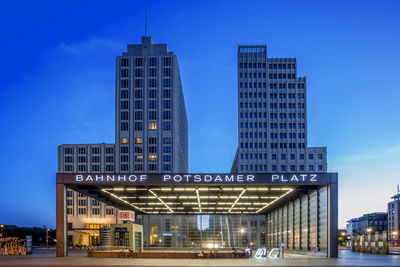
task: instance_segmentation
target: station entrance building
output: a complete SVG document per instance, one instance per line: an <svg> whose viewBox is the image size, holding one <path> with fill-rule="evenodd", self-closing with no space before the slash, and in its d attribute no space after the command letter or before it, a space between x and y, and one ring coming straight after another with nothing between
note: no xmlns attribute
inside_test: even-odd
<svg viewBox="0 0 400 267"><path fill-rule="evenodd" d="M337 257L337 173L304 174L276 174L268 173L246 174L231 174L227 173L217 174L101 174L57 173L57 256L67 256L67 230L66 193L68 188L121 210L131 210L135 212L135 222L143 226L143 244L145 248L154 249L160 248L191 249L265 248L269 249L282 246L286 249L297 253L330 257Z"/></svg>

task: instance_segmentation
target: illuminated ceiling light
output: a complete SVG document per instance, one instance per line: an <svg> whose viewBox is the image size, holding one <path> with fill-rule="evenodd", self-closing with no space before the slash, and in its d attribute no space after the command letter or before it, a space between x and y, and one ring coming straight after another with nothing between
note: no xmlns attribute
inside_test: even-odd
<svg viewBox="0 0 400 267"><path fill-rule="evenodd" d="M233 189L234 188L227 187L223 187L222 190L225 191L232 191Z"/></svg>
<svg viewBox="0 0 400 267"><path fill-rule="evenodd" d="M115 188L112 190L117 191L123 191L126 189L122 188Z"/></svg>
<svg viewBox="0 0 400 267"><path fill-rule="evenodd" d="M163 206L166 206L168 210L170 210L171 213L173 213L173 210L160 198L151 190L149 189L148 191L152 194L163 204L165 205Z"/></svg>
<svg viewBox="0 0 400 267"><path fill-rule="evenodd" d="M243 189L243 191L241 193L237 198L229 210L228 213L232 211L233 208L243 195L246 191L246 189Z"/></svg>
<svg viewBox="0 0 400 267"><path fill-rule="evenodd" d="M198 188L199 191L208 191L210 189L206 188Z"/></svg>
<svg viewBox="0 0 400 267"><path fill-rule="evenodd" d="M128 188L125 190L130 191L136 191L138 189L136 188Z"/></svg>
<svg viewBox="0 0 400 267"><path fill-rule="evenodd" d="M198 205L199 203L199 209L201 213L201 205L200 200L199 189L196 189L197 201Z"/></svg>
<svg viewBox="0 0 400 267"><path fill-rule="evenodd" d="M174 188L174 191L184 191L186 189L182 188Z"/></svg>
<svg viewBox="0 0 400 267"><path fill-rule="evenodd" d="M136 209L141 211L145 213L145 211L138 207L130 203L124 199L123 199L112 193L111 193L104 189L102 189L102 191L110 195L131 206Z"/></svg>
<svg viewBox="0 0 400 267"><path fill-rule="evenodd" d="M263 210L267 207L283 197L294 191L294 189L288 189L289 191L283 194L279 197L270 202L255 212L258 213Z"/></svg>
<svg viewBox="0 0 400 267"><path fill-rule="evenodd" d="M173 189L169 188L161 188L161 191L171 191Z"/></svg>

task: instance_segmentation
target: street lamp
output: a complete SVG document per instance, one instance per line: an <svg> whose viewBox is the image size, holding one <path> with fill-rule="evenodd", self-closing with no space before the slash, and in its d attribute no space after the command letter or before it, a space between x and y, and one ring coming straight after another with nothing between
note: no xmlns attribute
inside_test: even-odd
<svg viewBox="0 0 400 267"><path fill-rule="evenodd" d="M3 234L4 224L0 224L1 232L1 237L3 237Z"/></svg>
<svg viewBox="0 0 400 267"><path fill-rule="evenodd" d="M374 230L372 228L368 228L365 230L369 233L370 233Z"/></svg>

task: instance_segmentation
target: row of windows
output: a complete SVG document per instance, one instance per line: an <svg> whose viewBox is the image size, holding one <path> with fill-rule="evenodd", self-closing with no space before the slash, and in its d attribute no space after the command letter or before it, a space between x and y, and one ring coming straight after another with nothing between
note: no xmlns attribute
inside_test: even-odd
<svg viewBox="0 0 400 267"><path fill-rule="evenodd" d="M86 163L87 161L87 156L78 156L78 163ZM98 156L92 156L91 158L91 162L94 163L99 163L100 161L100 157ZM73 161L73 157L71 156L65 156L64 162L67 163L72 163ZM106 162L109 163L113 162L114 161L114 157L112 156L106 156Z"/></svg>
<svg viewBox="0 0 400 267"><path fill-rule="evenodd" d="M254 153L246 154L242 154L241 152L240 157L240 159L267 159L267 154L265 153L261 154L263 153L253 154ZM289 159L292 160L296 160L296 154L288 154L290 155L284 154L280 154L280 159L283 160ZM277 160L278 154L271 154L271 160ZM305 154L299 154L298 157L299 160L305 160ZM309 160L313 160L315 156L314 154L308 154L308 158ZM317 158L320 160L324 159L323 158L323 154L317 154Z"/></svg>
<svg viewBox="0 0 400 267"><path fill-rule="evenodd" d="M64 171L67 172L72 172L73 170L73 165L64 165ZM114 171L114 166L110 164L108 164L105 166L105 170L108 172L110 172ZM87 169L86 165L80 164L78 166L78 171L81 172L85 172ZM100 170L100 165L92 165L91 167L91 171L94 172L99 172Z"/></svg>
<svg viewBox="0 0 400 267"><path fill-rule="evenodd" d="M269 69L295 69L296 67L295 63L280 63L276 64L274 63L270 63L269 65ZM243 62L239 63L239 68L266 68L266 63L254 63L247 62L249 63L241 63Z"/></svg>
<svg viewBox="0 0 400 267"><path fill-rule="evenodd" d="M121 58L120 65L122 67L129 67L130 58ZM157 66L158 62L158 59L156 58L150 57L152 58L148 58L148 65L151 66ZM171 58L169 57L163 57L162 60L163 66L171 66ZM135 66L138 67L142 67L144 62L144 58L135 58Z"/></svg>
<svg viewBox="0 0 400 267"><path fill-rule="evenodd" d="M120 82L120 88L129 88L129 84L130 84L128 79L121 79ZM149 80L148 87L153 88L157 87L157 79L155 78L150 78ZM134 82L134 87L137 88L143 88L143 79L135 79ZM164 78L166 79L162 79L163 85L163 87L171 87L171 79L169 78Z"/></svg>
<svg viewBox="0 0 400 267"><path fill-rule="evenodd" d="M64 148L64 154L73 154L73 148L69 147L65 147L67 148ZM100 148L98 147L93 147L91 150L91 154L100 154ZM106 147L105 152L107 154L113 154L114 152L114 148L112 147ZM79 147L78 150L78 154L86 154L87 149L84 147Z"/></svg>
<svg viewBox="0 0 400 267"><path fill-rule="evenodd" d="M271 73L268 75L269 79L296 79L296 74L294 73ZM262 79L260 78L266 79L266 73L255 73L257 72L251 73L241 73L239 74L239 78L244 79ZM293 88L295 88L294 86Z"/></svg>
<svg viewBox="0 0 400 267"><path fill-rule="evenodd" d="M299 109L303 109L305 108L305 104L304 103L270 103L270 109L275 109L279 107L279 109L287 109L285 108L291 109L295 109L297 104L297 108ZM252 103L253 102L246 103L248 102L241 102L239 105L240 108L258 108L266 108L266 103L262 103L260 102L259 101L258 106L256 102Z"/></svg>
<svg viewBox="0 0 400 267"><path fill-rule="evenodd" d="M158 111L150 111L152 110L148 111L148 120L157 120L157 115ZM164 120L171 120L172 116L171 115L171 111L163 111L162 114L163 115L162 118ZM141 111L136 111L135 110L134 115L135 120L143 120L143 112ZM128 111L125 111L121 112L121 120L129 120L129 118Z"/></svg>
<svg viewBox="0 0 400 267"><path fill-rule="evenodd" d="M239 116L241 117L239 118L257 118L257 114L258 114L258 118L265 118L267 117L267 113L266 112L260 113L262 112L240 112ZM291 118L289 119L301 118L305 118L305 113L297 113L297 115L296 117L296 113L279 113L279 118L282 119ZM278 113L270 113L270 118L273 119L277 119L278 117Z"/></svg>
<svg viewBox="0 0 400 267"><path fill-rule="evenodd" d="M148 103L148 108L151 109L157 109L157 100L149 100ZM143 101L141 100L135 100L134 103L134 108L137 109L142 109L143 107ZM163 106L161 106L165 109L170 109L171 107L171 100L163 100ZM151 98L156 98L156 94L153 96L155 97L148 97ZM156 91L155 90L150 90L153 92L153 91L156 93ZM129 91L125 90L123 90L127 92ZM128 96L125 97L128 98Z"/></svg>
<svg viewBox="0 0 400 267"><path fill-rule="evenodd" d="M305 171L306 169L306 165L298 165L296 169L296 165L272 165L270 166L270 170L268 170L268 165L240 165L240 170L243 171L266 171L264 172L271 171L278 171L278 167L280 171ZM323 165L316 165L318 166L311 165L307 165L307 171L323 171Z"/></svg>
<svg viewBox="0 0 400 267"><path fill-rule="evenodd" d="M172 125L170 121L163 121L162 124L162 130L166 131L170 131L172 127L171 125ZM139 131L143 130L143 122L135 122L134 125L134 130ZM128 131L129 129L129 123L127 122L121 122L120 127L121 131ZM157 123L155 122L150 122L148 128L150 130L157 130Z"/></svg>
<svg viewBox="0 0 400 267"><path fill-rule="evenodd" d="M148 170L151 171L157 171L157 164L148 164ZM137 171L143 171L143 165L141 164L135 164L134 166L134 170ZM171 164L167 163L164 163L163 166L163 170L166 171L170 171L171 169ZM129 165L127 164L121 164L120 167L121 171L128 171L129 169Z"/></svg>
<svg viewBox="0 0 400 267"><path fill-rule="evenodd" d="M256 148L254 149L261 148L267 148L267 144L266 142L262 143L245 143L241 142L240 144L240 148L245 148L245 149L249 148L251 149ZM304 150L305 146L306 148L305 143L279 143L279 148L281 149L285 149L289 148L290 149L303 148ZM278 143L270 143L270 148L273 149L278 149Z"/></svg>
<svg viewBox="0 0 400 267"><path fill-rule="evenodd" d="M127 100L121 100L120 103L120 108L123 109L129 109L129 101ZM135 99L139 99L143 98L143 90L135 90L134 93L134 97ZM149 90L148 93L148 98L152 99L156 99L157 97L157 90ZM163 92L163 98L171 98L171 90L169 89L164 89ZM129 94L128 90L122 90L123 94L122 96L121 94L121 99L129 99ZM135 108L139 108L139 109L143 108L143 104L141 101L136 104L137 101L135 101Z"/></svg>
<svg viewBox="0 0 400 267"><path fill-rule="evenodd" d="M149 68L148 75L150 77L157 77L157 68ZM143 77L143 69L141 68L136 68L135 71L135 77ZM171 68L163 68L163 76L168 77L172 76L171 75ZM129 73L128 69L121 69L121 77L125 78L129 77Z"/></svg>
<svg viewBox="0 0 400 267"><path fill-rule="evenodd" d="M240 128L267 128L267 123L265 122L261 123L263 122L247 122L243 123L240 123ZM305 129L305 123L279 123L279 129L297 129L295 128L301 129ZM269 129L278 129L278 123L270 123Z"/></svg>
<svg viewBox="0 0 400 267"><path fill-rule="evenodd" d="M270 93L270 99L278 99L296 99L296 94L294 93L278 93L280 94L274 93ZM240 92L239 94L239 98L257 98L257 94L255 91L254 94L250 92L249 93L245 92ZM303 99L305 98L305 94L303 93L297 93L297 98L299 99ZM265 97L266 99L266 93L261 94L259 91L258 96L260 99L262 95L264 99Z"/></svg>
<svg viewBox="0 0 400 267"><path fill-rule="evenodd" d="M164 145L173 143L172 142L172 138L170 137L163 137L162 142ZM121 145L120 150L121 153L129 153L129 147L127 146ZM128 144L129 142L128 138L121 138L121 143L124 144ZM143 139L141 138L136 138L135 141L136 144L141 144L143 143ZM150 138L149 137L149 141L157 143L156 142L156 140Z"/></svg>
<svg viewBox="0 0 400 267"><path fill-rule="evenodd" d="M240 138L267 138L267 133L260 133L254 132L254 134L251 132L247 132L245 133L240 133ZM305 133L279 133L279 138L282 139L287 139L289 136L289 139L293 139L297 137L297 138L302 139L300 138L305 138ZM278 133L270 133L270 138L273 139L277 139L278 137Z"/></svg>
<svg viewBox="0 0 400 267"><path fill-rule="evenodd" d="M246 88L244 89L251 88L263 88L265 89L267 85L266 84L265 82L261 83L262 82L248 82L250 83L244 82L240 82L239 84L239 88L241 89ZM270 83L269 86L270 89L296 89L296 84L294 83ZM304 89L305 87L304 83L298 83L297 85L297 89Z"/></svg>

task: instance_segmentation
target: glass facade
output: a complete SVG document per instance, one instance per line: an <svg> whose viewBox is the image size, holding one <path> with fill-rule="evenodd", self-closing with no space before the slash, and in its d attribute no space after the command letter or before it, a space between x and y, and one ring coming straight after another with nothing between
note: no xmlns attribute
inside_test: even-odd
<svg viewBox="0 0 400 267"><path fill-rule="evenodd" d="M278 247L281 242L285 243L285 248L290 249L308 251L327 253L328 231L328 191L326 186L324 188L314 191L298 199L292 201L268 213L266 216L267 225L266 230L266 244L267 248Z"/></svg>
<svg viewBox="0 0 400 267"><path fill-rule="evenodd" d="M252 243L254 246L261 247L265 246L265 215L165 215L138 215L138 219L142 222L144 229L143 243L145 247L182 248L222 248L247 247Z"/></svg>

